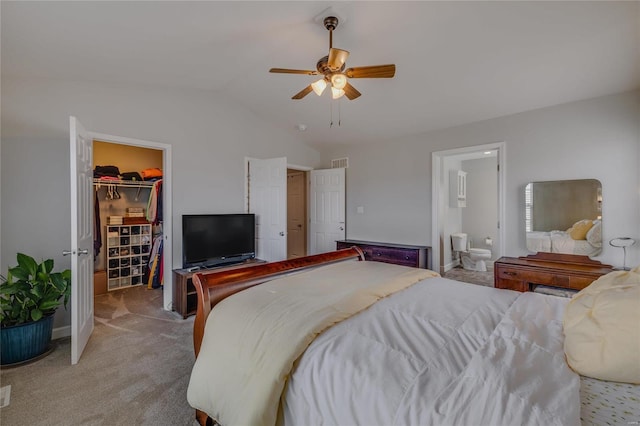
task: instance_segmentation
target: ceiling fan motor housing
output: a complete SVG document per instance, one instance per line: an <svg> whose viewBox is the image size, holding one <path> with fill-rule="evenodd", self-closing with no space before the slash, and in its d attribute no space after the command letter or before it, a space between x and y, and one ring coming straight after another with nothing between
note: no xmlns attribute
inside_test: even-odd
<svg viewBox="0 0 640 426"><path fill-rule="evenodd" d="M346 63L345 65L344 62L340 68L333 68L329 66L328 61L328 55L319 59L316 66L318 72L328 77L333 73L340 72L344 71Z"/></svg>

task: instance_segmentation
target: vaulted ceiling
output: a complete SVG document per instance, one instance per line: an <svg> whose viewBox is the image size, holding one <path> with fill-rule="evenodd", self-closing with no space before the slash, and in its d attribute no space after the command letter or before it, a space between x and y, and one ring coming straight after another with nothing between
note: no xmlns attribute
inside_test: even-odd
<svg viewBox="0 0 640 426"><path fill-rule="evenodd" d="M297 136L308 143L364 143L434 130L558 104L640 88L640 3L604 1L431 2L304 2L219 2L151 2L2 2L1 8L2 78L31 77L184 88L208 91L226 101L238 102L278 126L293 131L299 123L308 128ZM311 76L268 73L271 67L314 69L317 60L328 53L328 32L315 18L331 5L342 19L333 36L333 46L351 51L347 66L396 63L396 78L350 80L363 95L355 100L332 101L326 92L321 98L312 93L297 102L290 97L318 78Z"/></svg>

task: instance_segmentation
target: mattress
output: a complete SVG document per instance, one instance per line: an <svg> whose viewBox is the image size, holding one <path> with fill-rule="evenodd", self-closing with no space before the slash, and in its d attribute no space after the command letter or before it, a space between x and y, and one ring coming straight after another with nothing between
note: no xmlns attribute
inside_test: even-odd
<svg viewBox="0 0 640 426"><path fill-rule="evenodd" d="M640 425L640 385L605 381L581 376L580 394L581 404L580 418L583 426L618 425Z"/></svg>

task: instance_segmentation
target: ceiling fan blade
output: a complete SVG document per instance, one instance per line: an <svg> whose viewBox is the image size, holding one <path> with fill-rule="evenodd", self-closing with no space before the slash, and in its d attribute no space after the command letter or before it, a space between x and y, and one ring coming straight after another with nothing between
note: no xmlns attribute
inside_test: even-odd
<svg viewBox="0 0 640 426"><path fill-rule="evenodd" d="M345 50L335 48L331 48L328 56L327 65L333 70L340 70L345 63L349 55L349 52Z"/></svg>
<svg viewBox="0 0 640 426"><path fill-rule="evenodd" d="M319 73L317 71L309 70L284 69L282 68L271 68L268 72L275 73L280 73L295 74L316 75Z"/></svg>
<svg viewBox="0 0 640 426"><path fill-rule="evenodd" d="M357 98L362 95L361 94L358 90L353 87L350 83L347 83L344 88L343 90L345 91L345 96L350 100L352 100Z"/></svg>
<svg viewBox="0 0 640 426"><path fill-rule="evenodd" d="M395 73L395 64L388 64L384 65L379 65L359 67L348 68L344 73L350 78L390 78L394 77Z"/></svg>
<svg viewBox="0 0 640 426"><path fill-rule="evenodd" d="M292 99L296 100L304 98L306 95L310 93L313 89L311 85L309 85L299 92L292 97Z"/></svg>

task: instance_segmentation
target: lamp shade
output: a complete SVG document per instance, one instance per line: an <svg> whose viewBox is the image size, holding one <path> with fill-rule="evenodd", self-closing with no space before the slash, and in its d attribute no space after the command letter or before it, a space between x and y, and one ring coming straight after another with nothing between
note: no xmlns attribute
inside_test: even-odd
<svg viewBox="0 0 640 426"><path fill-rule="evenodd" d="M323 78L311 84L311 86L314 92L320 97L327 85L327 83Z"/></svg>
<svg viewBox="0 0 640 426"><path fill-rule="evenodd" d="M338 99L344 95L345 93L345 91L341 89L338 89L334 87L331 88L332 92L332 99Z"/></svg>
<svg viewBox="0 0 640 426"><path fill-rule="evenodd" d="M337 73L339 74L333 74L331 78L332 86L337 89L343 89L346 85L347 81L347 77L343 74Z"/></svg>

